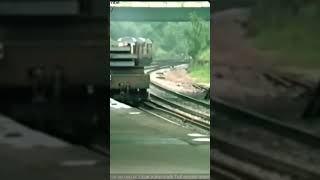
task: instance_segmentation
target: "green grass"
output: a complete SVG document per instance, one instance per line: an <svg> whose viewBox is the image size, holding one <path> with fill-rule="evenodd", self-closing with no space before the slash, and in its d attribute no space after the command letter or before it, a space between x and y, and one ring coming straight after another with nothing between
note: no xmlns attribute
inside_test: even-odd
<svg viewBox="0 0 320 180"><path fill-rule="evenodd" d="M188 72L191 77L197 82L201 83L210 84L210 64L208 63L206 64L198 64L192 65L188 68Z"/></svg>
<svg viewBox="0 0 320 180"><path fill-rule="evenodd" d="M197 82L201 83L210 84L210 48L206 48L199 54L195 61L190 63L188 70L189 75Z"/></svg>
<svg viewBox="0 0 320 180"><path fill-rule="evenodd" d="M295 15L275 9L268 10L270 15L271 16L256 14L254 18L258 33L251 39L255 46L261 49L273 52L275 56L282 60L278 63L282 65L295 66L305 68L320 68L320 62L320 25L316 21L320 18L320 14L316 6L301 8L299 14Z"/></svg>
<svg viewBox="0 0 320 180"><path fill-rule="evenodd" d="M208 48L206 49L199 54L198 59L199 59L198 62L205 63L209 63L210 61L210 48Z"/></svg>

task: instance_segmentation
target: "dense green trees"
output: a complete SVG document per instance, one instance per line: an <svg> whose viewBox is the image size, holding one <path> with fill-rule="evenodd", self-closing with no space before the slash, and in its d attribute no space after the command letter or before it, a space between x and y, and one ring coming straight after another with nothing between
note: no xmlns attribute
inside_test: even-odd
<svg viewBox="0 0 320 180"><path fill-rule="evenodd" d="M208 83L210 82L210 68L209 64L210 56L210 22L202 20L195 14L190 14L190 22L111 22L110 36L111 38L110 42L113 43L120 37L128 36L137 37L143 37L151 39L153 42L153 60L178 59L186 59L191 60L189 71L190 75L201 82Z"/></svg>
<svg viewBox="0 0 320 180"><path fill-rule="evenodd" d="M193 61L192 64L195 63L204 62L209 60L209 54L208 54L210 47L210 30L207 23L200 18L195 14L193 13L194 14L190 14L191 23L191 27L185 29L184 33L188 47L188 54L192 57Z"/></svg>
<svg viewBox="0 0 320 180"><path fill-rule="evenodd" d="M209 49L210 45L209 40L209 22L201 20L196 14L191 14L190 16L191 22L111 22L111 27L110 31L111 37L111 41L114 41L121 37L125 36L142 37L150 38L153 42L153 55L155 60L168 59L182 59L192 57L192 59L209 60Z"/></svg>

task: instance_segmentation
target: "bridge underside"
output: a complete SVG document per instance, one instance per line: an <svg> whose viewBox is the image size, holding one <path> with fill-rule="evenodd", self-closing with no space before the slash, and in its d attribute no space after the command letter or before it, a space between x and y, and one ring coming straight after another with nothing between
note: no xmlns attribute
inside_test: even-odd
<svg viewBox="0 0 320 180"><path fill-rule="evenodd" d="M194 12L199 16L205 20L209 21L210 19L210 9L209 7L203 8L147 8L143 7L139 8L121 7L114 7L110 12L110 20L113 21L189 21L189 14L193 12Z"/></svg>

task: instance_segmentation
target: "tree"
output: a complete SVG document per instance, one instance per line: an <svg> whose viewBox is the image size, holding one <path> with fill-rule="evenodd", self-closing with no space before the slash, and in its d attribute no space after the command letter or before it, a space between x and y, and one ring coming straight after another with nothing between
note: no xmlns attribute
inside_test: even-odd
<svg viewBox="0 0 320 180"><path fill-rule="evenodd" d="M191 27L186 29L184 32L188 48L188 54L192 57L192 61L191 64L196 63L196 62L200 55L205 49L209 47L209 40L210 42L209 35L209 29L206 25L204 20L199 17L196 13L191 13L190 15Z"/></svg>

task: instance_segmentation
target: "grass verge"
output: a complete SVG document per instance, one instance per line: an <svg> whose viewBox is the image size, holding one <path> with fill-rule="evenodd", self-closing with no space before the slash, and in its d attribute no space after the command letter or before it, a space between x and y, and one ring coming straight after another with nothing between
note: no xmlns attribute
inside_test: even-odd
<svg viewBox="0 0 320 180"><path fill-rule="evenodd" d="M197 82L201 83L210 84L210 64L208 63L204 64L196 64L192 65L188 68L188 72L191 77Z"/></svg>

